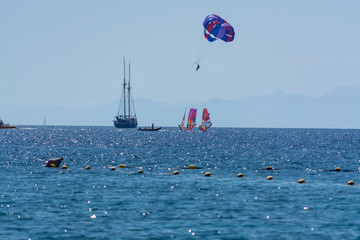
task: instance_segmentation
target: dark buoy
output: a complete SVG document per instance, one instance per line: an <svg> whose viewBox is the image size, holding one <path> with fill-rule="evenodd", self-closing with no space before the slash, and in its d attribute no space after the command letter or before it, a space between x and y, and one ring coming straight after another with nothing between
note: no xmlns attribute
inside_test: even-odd
<svg viewBox="0 0 360 240"><path fill-rule="evenodd" d="M343 170L339 167L336 167L335 170L337 172L341 172Z"/></svg>
<svg viewBox="0 0 360 240"><path fill-rule="evenodd" d="M141 169L140 170L139 169L137 173L142 174L145 172Z"/></svg>
<svg viewBox="0 0 360 240"><path fill-rule="evenodd" d="M207 177L209 177L213 175L209 172L206 172L204 176Z"/></svg>
<svg viewBox="0 0 360 240"><path fill-rule="evenodd" d="M270 166L268 166L264 169L269 170L274 170L274 168Z"/></svg>
<svg viewBox="0 0 360 240"><path fill-rule="evenodd" d="M87 169L87 170L92 168L90 166L86 166L85 169Z"/></svg>
<svg viewBox="0 0 360 240"><path fill-rule="evenodd" d="M49 159L46 163L46 167L51 167L51 164L53 164L56 166L54 167L59 167L60 164L63 159L64 158L52 158L54 159Z"/></svg>
<svg viewBox="0 0 360 240"><path fill-rule="evenodd" d="M237 173L237 177L244 177L244 174L243 173L239 173L238 175Z"/></svg>
<svg viewBox="0 0 360 240"><path fill-rule="evenodd" d="M194 165L189 165L189 167L187 168L192 169L196 169L196 166Z"/></svg>
<svg viewBox="0 0 360 240"><path fill-rule="evenodd" d="M121 168L125 168L126 167L125 164L121 164L117 167Z"/></svg>
<svg viewBox="0 0 360 240"><path fill-rule="evenodd" d="M175 171L174 170L173 175L178 175L179 173L179 171Z"/></svg>
<svg viewBox="0 0 360 240"><path fill-rule="evenodd" d="M110 170L115 171L116 169L116 167L110 167Z"/></svg>

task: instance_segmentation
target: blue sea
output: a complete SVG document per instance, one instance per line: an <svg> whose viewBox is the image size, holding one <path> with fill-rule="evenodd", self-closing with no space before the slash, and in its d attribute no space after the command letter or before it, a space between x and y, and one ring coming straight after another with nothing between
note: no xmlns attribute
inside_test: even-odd
<svg viewBox="0 0 360 240"><path fill-rule="evenodd" d="M0 130L0 239L204 239L360 239L360 130L334 129L266 129L244 128L212 128L207 132L198 131L180 132L178 128L164 128L158 132L142 132L104 127L21 126L17 129ZM59 168L45 168L46 160L58 157L64 158ZM307 183L299 184L298 179L305 179ZM211 172L211 177L204 177L205 172ZM127 168L118 168L119 164L125 164ZM355 185L347 185L350 180L355 181ZM195 165L197 169L189 169L189 165ZM244 177L237 177L237 173L243 173ZM69 169L60 168L64 163ZM341 172L333 171L340 166ZM270 165L274 170L265 170ZM271 175L274 180L266 180ZM176 170L181 174L173 175ZM143 174L137 173L142 168ZM92 167L88 171L85 166Z"/></svg>

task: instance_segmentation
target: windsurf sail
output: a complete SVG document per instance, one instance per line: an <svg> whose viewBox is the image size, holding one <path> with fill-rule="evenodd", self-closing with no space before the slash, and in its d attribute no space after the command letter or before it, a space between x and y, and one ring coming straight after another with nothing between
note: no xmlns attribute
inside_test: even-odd
<svg viewBox="0 0 360 240"><path fill-rule="evenodd" d="M210 119L210 115L208 111L207 112L207 108L204 108L203 111L202 118L202 122L200 126L199 127L201 131L207 131L207 129L209 129L212 125L212 123Z"/></svg>
<svg viewBox="0 0 360 240"><path fill-rule="evenodd" d="M193 129L196 125L196 117L197 109L191 108L189 113L187 125L187 130L189 131Z"/></svg>
<svg viewBox="0 0 360 240"><path fill-rule="evenodd" d="M185 108L184 117L183 115L183 120L182 120L180 125L179 126L180 130L183 131L184 126L185 122L186 110Z"/></svg>
<svg viewBox="0 0 360 240"><path fill-rule="evenodd" d="M193 111L193 107L192 109L191 107L188 115L187 126L187 130L189 130L191 121L191 116Z"/></svg>

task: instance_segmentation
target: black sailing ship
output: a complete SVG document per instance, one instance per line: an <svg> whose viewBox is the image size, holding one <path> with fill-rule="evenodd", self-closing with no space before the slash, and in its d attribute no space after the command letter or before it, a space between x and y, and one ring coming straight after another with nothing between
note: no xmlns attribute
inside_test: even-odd
<svg viewBox="0 0 360 240"><path fill-rule="evenodd" d="M124 59L124 78L122 91L122 95L120 99L120 103L119 107L118 114L113 121L116 128L137 128L138 123L135 111L135 108L133 103L131 94L130 77L130 61L129 64L128 82L126 84L125 57Z"/></svg>

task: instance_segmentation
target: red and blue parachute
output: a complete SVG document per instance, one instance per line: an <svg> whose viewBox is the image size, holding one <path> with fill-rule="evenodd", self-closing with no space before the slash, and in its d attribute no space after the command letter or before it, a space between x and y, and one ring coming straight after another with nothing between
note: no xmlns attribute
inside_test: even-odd
<svg viewBox="0 0 360 240"><path fill-rule="evenodd" d="M204 29L204 34L206 39L210 42L212 42L218 39L222 40L226 42L230 42L233 41L235 35L234 28L227 22L219 16L215 14L211 14L206 17L203 23Z"/></svg>

